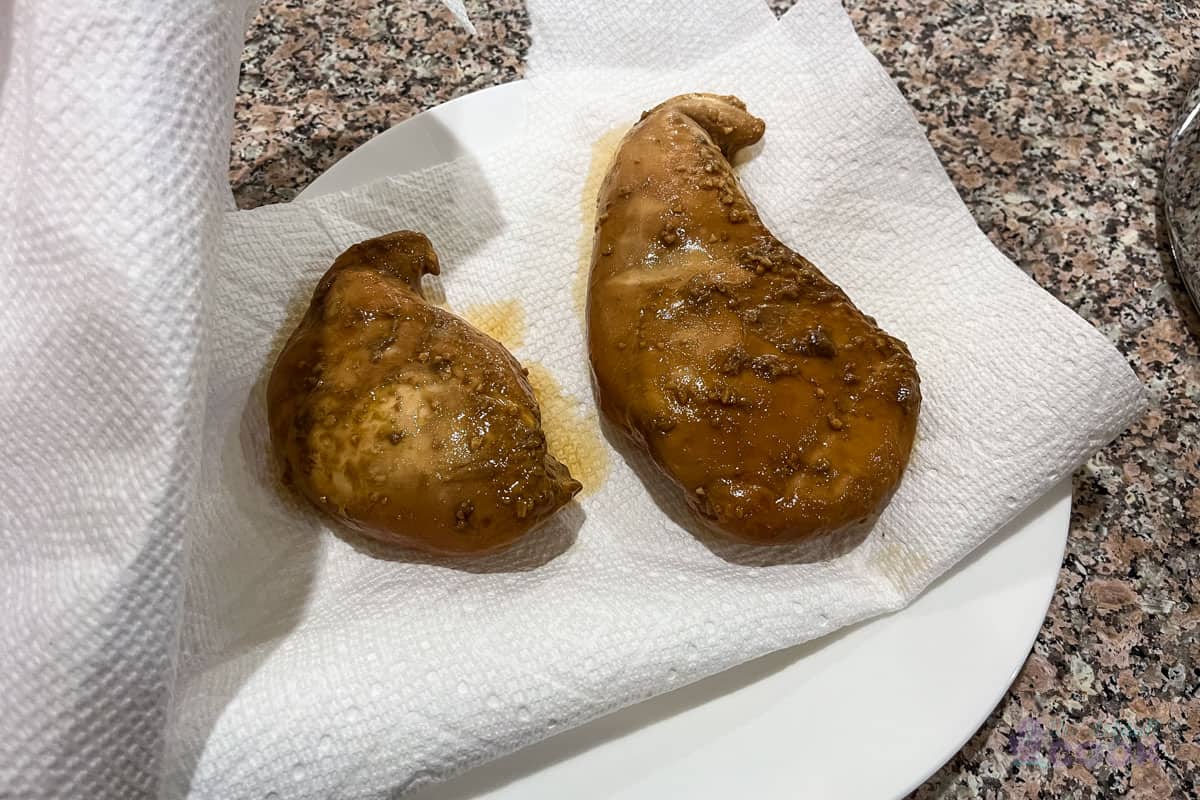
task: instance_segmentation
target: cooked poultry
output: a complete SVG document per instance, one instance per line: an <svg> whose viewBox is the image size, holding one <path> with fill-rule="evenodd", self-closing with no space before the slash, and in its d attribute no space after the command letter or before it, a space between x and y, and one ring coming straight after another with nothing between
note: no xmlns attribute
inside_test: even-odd
<svg viewBox="0 0 1200 800"><path fill-rule="evenodd" d="M918 374L906 346L880 329L812 264L773 237L742 190L728 161L735 152L761 138L765 127L736 97L689 93L670 99L645 114L623 140L600 192L587 306L588 340L598 399L605 415L648 451L702 519L734 540L761 544L794 542L870 520L890 498L906 466L915 433L920 401Z"/></svg>
<svg viewBox="0 0 1200 800"><path fill-rule="evenodd" d="M402 231L356 244L343 253L319 282L307 313L277 359L268 386L268 409L273 448L288 480L319 508L373 538L446 554L484 553L509 545L564 505L582 487L547 451L538 405L520 364L499 344L459 318L427 302L419 289L422 275L440 271L429 239L418 233Z"/></svg>

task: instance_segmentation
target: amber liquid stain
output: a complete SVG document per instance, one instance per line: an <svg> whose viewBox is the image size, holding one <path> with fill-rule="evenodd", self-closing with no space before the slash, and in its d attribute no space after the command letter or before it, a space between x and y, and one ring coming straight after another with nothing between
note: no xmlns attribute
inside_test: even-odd
<svg viewBox="0 0 1200 800"><path fill-rule="evenodd" d="M617 150L624 136L629 130L629 126L619 126L603 134L593 145L591 162L581 193L581 231L578 247L578 263L572 290L573 301L576 310L584 319L588 280L594 241L597 212L597 200L601 186L608 172Z"/></svg>
<svg viewBox="0 0 1200 800"><path fill-rule="evenodd" d="M899 586L904 591L908 591L916 577L924 573L929 567L928 558L920 551L919 546L906 546L900 542L892 541L882 545L867 558L868 564L874 569L887 573Z"/></svg>
<svg viewBox="0 0 1200 800"><path fill-rule="evenodd" d="M608 473L608 457L602 442L597 416L590 404L580 403L565 393L551 372L539 364L525 363L529 381L537 397L549 452L568 467L572 475L583 484L582 494L589 494L599 487ZM511 350L523 346L526 334L524 309L518 301L511 299L469 306L461 313L464 319Z"/></svg>
<svg viewBox="0 0 1200 800"><path fill-rule="evenodd" d="M608 474L609 466L607 452L603 444L597 415L590 403L582 403L566 394L551 372L539 364L526 364L529 381L538 399L549 452L568 467L571 473L583 486L582 493L587 496L600 487Z"/></svg>
<svg viewBox="0 0 1200 800"><path fill-rule="evenodd" d="M510 350L523 346L525 339L525 316L523 308L517 300L509 299L488 303L472 305L465 309L462 314L463 318L492 338L500 342Z"/></svg>

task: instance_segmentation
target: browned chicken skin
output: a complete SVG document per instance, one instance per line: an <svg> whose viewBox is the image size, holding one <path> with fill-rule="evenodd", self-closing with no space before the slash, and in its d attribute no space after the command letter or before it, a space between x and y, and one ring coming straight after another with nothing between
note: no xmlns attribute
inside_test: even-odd
<svg viewBox="0 0 1200 800"><path fill-rule="evenodd" d="M905 345L881 330L812 264L773 237L742 190L728 161L737 150L760 139L765 127L736 97L694 94L672 98L649 112L625 137L600 192L587 306L589 351L600 405L606 416L648 451L660 468L683 490L690 506L712 527L739 541L762 544L795 542L871 519L890 498L906 465L915 434L920 402L918 373Z"/></svg>
<svg viewBox="0 0 1200 800"><path fill-rule="evenodd" d="M340 256L318 284L309 309L276 362L268 387L268 410L273 447L288 480L321 509L373 538L445 554L484 553L509 545L568 502L581 486L547 451L537 402L518 362L498 343L457 317L428 303L421 294L420 279L426 273L438 274L437 257L425 235L403 231L356 244Z"/></svg>

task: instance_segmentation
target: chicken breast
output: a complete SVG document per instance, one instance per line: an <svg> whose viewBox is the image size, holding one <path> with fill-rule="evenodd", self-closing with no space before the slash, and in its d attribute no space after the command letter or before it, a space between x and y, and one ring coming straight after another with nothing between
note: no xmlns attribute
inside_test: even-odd
<svg viewBox="0 0 1200 800"><path fill-rule="evenodd" d="M587 302L588 345L599 404L608 419L631 436L682 491L692 509L713 528L738 541L762 544L791 543L870 521L890 498L909 459L920 406L919 377L906 345L883 331L817 268L771 235L739 184L728 159L763 136L764 126L736 97L688 93L671 99L646 113L624 139L601 188Z"/></svg>
<svg viewBox="0 0 1200 800"><path fill-rule="evenodd" d="M511 544L563 506L582 487L547 450L538 405L521 365L498 343L459 318L425 301L419 283L425 273L438 274L438 260L427 237L403 231L356 244L343 253L319 282L307 313L279 356L268 383L268 407L272 444L287 480L324 512L376 539L445 554L485 553Z"/></svg>

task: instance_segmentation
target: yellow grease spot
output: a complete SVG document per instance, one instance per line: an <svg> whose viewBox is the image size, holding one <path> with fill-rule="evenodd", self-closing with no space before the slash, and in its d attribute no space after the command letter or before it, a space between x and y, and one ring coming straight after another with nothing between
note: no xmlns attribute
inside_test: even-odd
<svg viewBox="0 0 1200 800"><path fill-rule="evenodd" d="M867 558L868 565L886 574L902 592L908 592L913 588L915 579L928 568L928 559L918 546L905 544L899 541L891 540L878 546Z"/></svg>
<svg viewBox="0 0 1200 800"><path fill-rule="evenodd" d="M523 346L525 334L525 316L523 308L517 300L509 299L494 302L473 305L464 310L462 315L467 321L486 334L504 345L510 350Z"/></svg>
<svg viewBox="0 0 1200 800"><path fill-rule="evenodd" d="M593 145L591 162L581 193L581 232L578 249L578 264L572 294L575 307L582 319L585 312L587 290L594 240L598 196L602 185L624 135L628 132L630 126L618 126L603 134Z"/></svg>
<svg viewBox="0 0 1200 800"><path fill-rule="evenodd" d="M566 465L574 478L582 484L582 495L591 494L601 486L609 471L608 455L603 443L596 411L590 404L581 403L565 393L550 371L538 364L526 364L528 379L538 399L547 446L550 454Z"/></svg>

